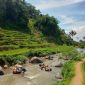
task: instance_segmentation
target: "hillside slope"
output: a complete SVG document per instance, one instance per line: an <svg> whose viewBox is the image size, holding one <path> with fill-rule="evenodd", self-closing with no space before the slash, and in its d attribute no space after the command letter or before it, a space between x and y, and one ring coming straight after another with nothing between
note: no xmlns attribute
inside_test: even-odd
<svg viewBox="0 0 85 85"><path fill-rule="evenodd" d="M42 38L37 35L36 36L28 33L28 34L23 32L17 31L19 30L13 31L15 30L9 30L0 28L0 51L5 50L15 49L27 47L32 48L33 47L37 47L41 46L41 47L45 46L49 46L49 45L45 39L44 38L42 42Z"/></svg>

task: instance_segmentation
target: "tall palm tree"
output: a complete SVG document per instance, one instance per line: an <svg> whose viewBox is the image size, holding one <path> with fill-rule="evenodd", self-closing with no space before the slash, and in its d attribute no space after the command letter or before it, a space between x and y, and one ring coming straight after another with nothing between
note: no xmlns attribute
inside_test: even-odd
<svg viewBox="0 0 85 85"><path fill-rule="evenodd" d="M69 34L73 39L73 35L74 36L77 34L76 31L72 30L69 32Z"/></svg>

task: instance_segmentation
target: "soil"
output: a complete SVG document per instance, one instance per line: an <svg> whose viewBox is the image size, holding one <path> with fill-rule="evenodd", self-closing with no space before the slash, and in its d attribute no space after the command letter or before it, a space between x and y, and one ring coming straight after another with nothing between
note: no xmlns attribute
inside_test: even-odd
<svg viewBox="0 0 85 85"><path fill-rule="evenodd" d="M83 59L83 60L76 63L75 64L75 75L73 79L72 80L71 85L82 85L83 81L83 75L81 66L85 59Z"/></svg>

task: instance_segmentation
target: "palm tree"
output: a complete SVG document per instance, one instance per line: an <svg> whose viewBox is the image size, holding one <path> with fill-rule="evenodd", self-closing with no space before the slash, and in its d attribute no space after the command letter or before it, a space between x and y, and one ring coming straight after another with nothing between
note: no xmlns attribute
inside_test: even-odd
<svg viewBox="0 0 85 85"><path fill-rule="evenodd" d="M73 39L73 35L74 36L77 34L76 31L72 30L69 32L69 34Z"/></svg>

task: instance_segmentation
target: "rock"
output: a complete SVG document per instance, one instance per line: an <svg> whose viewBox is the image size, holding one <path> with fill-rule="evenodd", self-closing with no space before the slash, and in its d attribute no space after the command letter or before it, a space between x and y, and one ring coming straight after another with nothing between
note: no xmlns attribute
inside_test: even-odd
<svg viewBox="0 0 85 85"><path fill-rule="evenodd" d="M56 74L56 78L60 80L64 79L63 78L62 76L57 76Z"/></svg>
<svg viewBox="0 0 85 85"><path fill-rule="evenodd" d="M4 73L3 71L0 71L0 76L5 74Z"/></svg>
<svg viewBox="0 0 85 85"><path fill-rule="evenodd" d="M60 62L56 65L54 66L57 67L62 67L64 65L62 64L64 63Z"/></svg>
<svg viewBox="0 0 85 85"><path fill-rule="evenodd" d="M4 71L3 73L2 68L0 65L0 76L5 74L4 73Z"/></svg>
<svg viewBox="0 0 85 85"><path fill-rule="evenodd" d="M4 69L7 69L8 67L8 65L4 65Z"/></svg>
<svg viewBox="0 0 85 85"><path fill-rule="evenodd" d="M31 63L43 63L43 61L37 57L33 57L28 61Z"/></svg>

